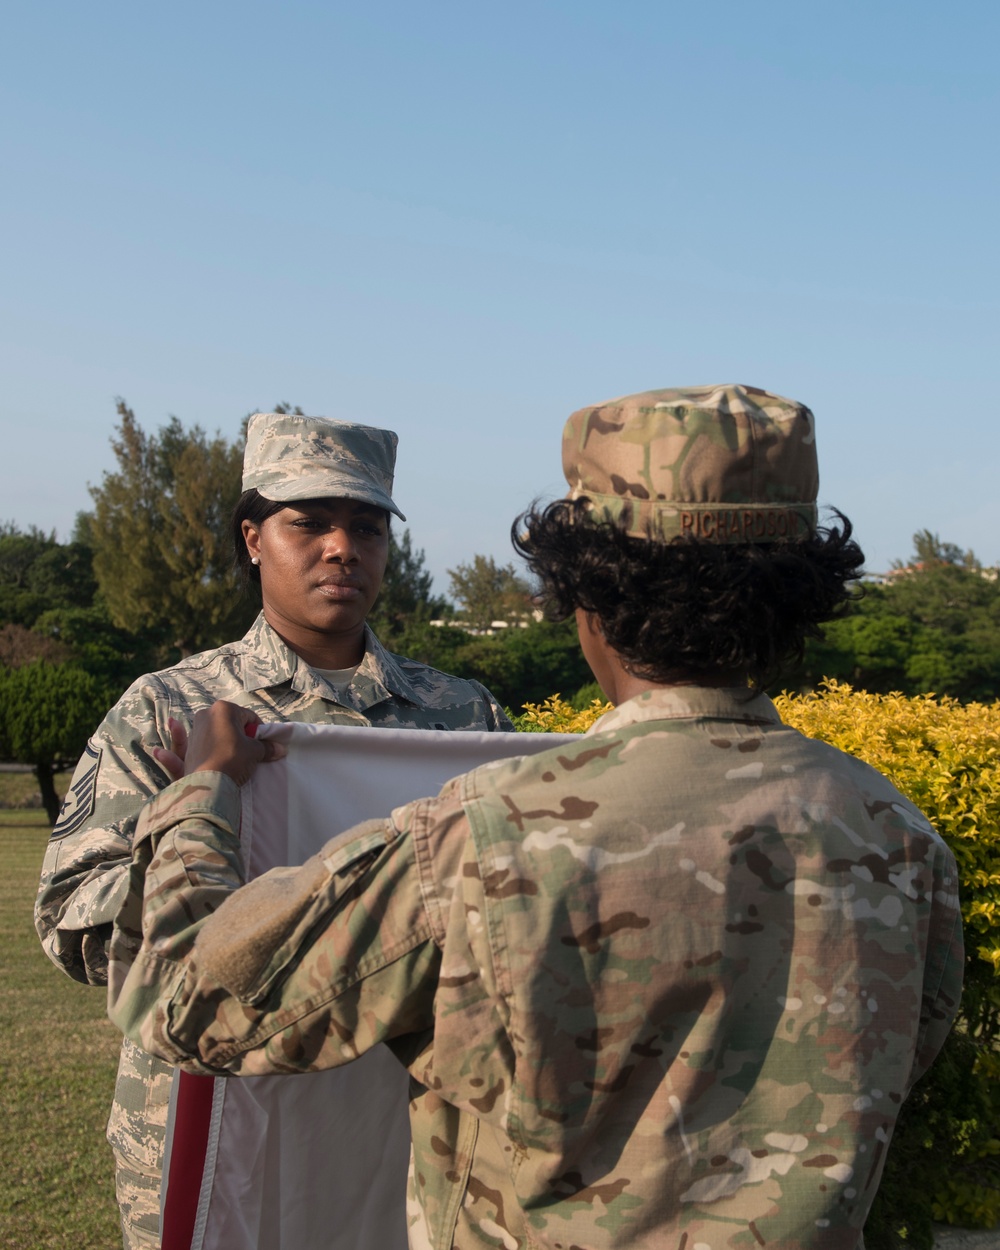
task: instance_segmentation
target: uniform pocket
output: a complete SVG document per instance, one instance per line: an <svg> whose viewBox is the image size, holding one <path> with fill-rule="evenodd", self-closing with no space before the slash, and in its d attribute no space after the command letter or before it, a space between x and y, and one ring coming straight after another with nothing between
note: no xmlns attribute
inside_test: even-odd
<svg viewBox="0 0 1000 1250"><path fill-rule="evenodd" d="M338 898L349 889L352 881L395 837L389 822L370 821L352 831L349 837L334 840L300 868L275 869L231 894L224 907L207 921L198 938L197 951L207 972L245 1005L256 1006L264 1001L284 976L286 969L310 947L316 925L336 907Z"/></svg>

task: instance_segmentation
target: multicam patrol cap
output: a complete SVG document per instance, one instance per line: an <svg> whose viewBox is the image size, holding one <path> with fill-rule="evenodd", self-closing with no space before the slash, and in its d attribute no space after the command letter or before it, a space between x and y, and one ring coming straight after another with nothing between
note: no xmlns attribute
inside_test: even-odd
<svg viewBox="0 0 1000 1250"><path fill-rule="evenodd" d="M568 418L563 437L563 468L570 487L568 499L588 497L591 517L621 525L629 535L667 540L684 535L720 543L767 542L808 535L816 528L818 479L813 413L803 405L749 385L722 385L649 391L581 409Z"/></svg>
<svg viewBox="0 0 1000 1250"><path fill-rule="evenodd" d="M395 432L335 419L283 413L255 413L248 422L242 490L257 489L265 498L278 502L337 497L365 501L394 513L401 521L406 519L391 498L397 440Z"/></svg>

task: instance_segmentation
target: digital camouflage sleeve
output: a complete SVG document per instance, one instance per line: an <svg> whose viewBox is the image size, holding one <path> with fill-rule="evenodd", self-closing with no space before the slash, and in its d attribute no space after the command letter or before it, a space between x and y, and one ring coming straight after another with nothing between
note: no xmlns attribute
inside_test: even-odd
<svg viewBox="0 0 1000 1250"><path fill-rule="evenodd" d="M169 746L168 719L172 716L188 726L195 712L221 698L249 707L264 721L293 721L379 727L509 730L512 726L491 694L477 682L463 680L387 652L369 630L366 635L366 654L349 686L335 687L301 661L260 617L243 640L191 657L172 668L140 678L109 713L92 738L77 769L45 856L34 920L44 948L53 961L76 980L105 984L113 920L126 896L134 832L143 805L170 781L150 753L153 745ZM115 1155L117 1193L128 1250L155 1250L159 1245L159 1187L172 1069L126 1039L123 1044L107 1136Z"/></svg>
<svg viewBox="0 0 1000 1250"><path fill-rule="evenodd" d="M77 767L45 856L34 920L44 949L53 961L76 980L105 984L111 925L120 904L135 826L141 806L171 780L150 754L153 746L169 746L168 718L173 717L188 725L196 711L222 698L251 708L262 720L463 730L510 730L513 726L486 687L389 654L368 630L366 656L349 688L336 692L291 651L260 617L243 640L193 657L168 670L139 678L109 713L91 739Z"/></svg>

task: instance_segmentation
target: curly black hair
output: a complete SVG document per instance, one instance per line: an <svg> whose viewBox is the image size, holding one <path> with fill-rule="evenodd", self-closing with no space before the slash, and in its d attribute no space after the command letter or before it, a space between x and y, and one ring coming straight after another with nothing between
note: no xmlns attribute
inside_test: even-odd
<svg viewBox="0 0 1000 1250"><path fill-rule="evenodd" d="M663 541L629 536L611 522L591 520L586 499L533 506L513 523L512 542L541 584L540 600L549 619L564 620L579 608L596 615L605 639L637 676L656 682L745 671L757 689L772 684L789 663L802 660L806 638L817 635L820 623L842 613L860 592L856 584L865 558L847 518L835 511L840 526L820 529L809 537L766 544L719 544L688 536Z"/></svg>

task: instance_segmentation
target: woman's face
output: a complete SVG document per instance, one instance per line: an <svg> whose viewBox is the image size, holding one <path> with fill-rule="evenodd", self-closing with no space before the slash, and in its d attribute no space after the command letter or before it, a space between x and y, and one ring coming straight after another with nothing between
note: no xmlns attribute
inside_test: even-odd
<svg viewBox="0 0 1000 1250"><path fill-rule="evenodd" d="M388 526L385 511L373 505L350 499L332 498L291 502L258 525L243 521L243 532L250 555L259 559L264 616L289 645L309 662L324 667L346 667L360 659L365 620L379 592L388 555ZM358 652L342 664L326 663L313 653L332 644Z"/></svg>

